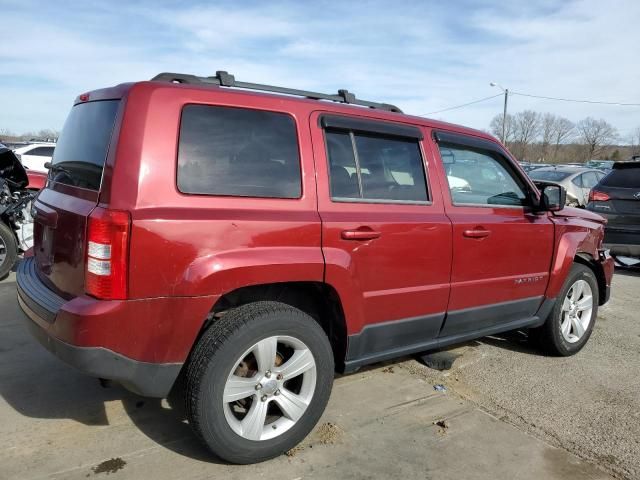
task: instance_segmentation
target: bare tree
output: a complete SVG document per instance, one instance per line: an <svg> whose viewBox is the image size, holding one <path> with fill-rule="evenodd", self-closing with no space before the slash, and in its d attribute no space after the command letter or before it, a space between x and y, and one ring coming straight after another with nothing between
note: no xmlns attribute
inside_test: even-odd
<svg viewBox="0 0 640 480"><path fill-rule="evenodd" d="M562 117L558 116L555 118L555 122L552 141L554 146L553 151L552 160L555 161L557 160L557 156L560 148L560 145L566 142L572 138L574 134L575 125L569 119Z"/></svg>
<svg viewBox="0 0 640 480"><path fill-rule="evenodd" d="M521 160L526 159L528 146L538 137L541 127L540 113L530 110L525 110L516 114L514 118L514 155Z"/></svg>
<svg viewBox="0 0 640 480"><path fill-rule="evenodd" d="M491 133L502 141L506 145L510 144L514 138L514 127L515 123L513 115L509 114L506 115L505 135L506 139L502 139L503 118L503 114L498 114L491 120L490 125L490 129Z"/></svg>
<svg viewBox="0 0 640 480"><path fill-rule="evenodd" d="M640 127L638 127L632 132L630 140L631 154L632 156L639 155L640 155Z"/></svg>
<svg viewBox="0 0 640 480"><path fill-rule="evenodd" d="M540 146L540 157L542 161L546 161L548 156L550 147L554 139L557 117L550 113L545 113L540 120L540 129L541 133Z"/></svg>
<svg viewBox="0 0 640 480"><path fill-rule="evenodd" d="M603 119L595 119L591 117L587 117L579 122L576 126L581 141L586 147L586 160L592 159L602 152L603 148L610 144L618 138L618 133L616 129Z"/></svg>
<svg viewBox="0 0 640 480"><path fill-rule="evenodd" d="M42 129L37 133L37 137L40 139L44 140L55 141L59 137L59 133L57 130L51 129Z"/></svg>

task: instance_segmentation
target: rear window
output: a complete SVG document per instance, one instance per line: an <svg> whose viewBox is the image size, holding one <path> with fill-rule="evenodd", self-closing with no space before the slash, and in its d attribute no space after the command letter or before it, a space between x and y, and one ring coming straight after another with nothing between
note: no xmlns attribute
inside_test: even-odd
<svg viewBox="0 0 640 480"><path fill-rule="evenodd" d="M105 100L78 104L73 107L66 121L53 153L51 177L54 181L84 188L95 190L99 190L104 166L119 104L119 100Z"/></svg>
<svg viewBox="0 0 640 480"><path fill-rule="evenodd" d="M615 168L601 181L601 185L618 188L640 189L640 163L636 165L629 167Z"/></svg>
<svg viewBox="0 0 640 480"><path fill-rule="evenodd" d="M567 172L557 171L549 171L533 170L528 173L531 178L537 180L557 182L561 181L568 177L571 173Z"/></svg>
<svg viewBox="0 0 640 480"><path fill-rule="evenodd" d="M238 108L197 105L188 105L183 109L180 128L177 182L179 190L184 193L195 194L253 197L286 198L299 198L301 194L301 177L299 153L295 122L288 114Z"/></svg>

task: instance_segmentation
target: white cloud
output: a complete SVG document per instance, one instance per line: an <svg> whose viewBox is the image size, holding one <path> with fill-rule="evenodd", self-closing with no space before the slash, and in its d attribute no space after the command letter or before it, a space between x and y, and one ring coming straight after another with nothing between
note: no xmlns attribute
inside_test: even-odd
<svg viewBox="0 0 640 480"><path fill-rule="evenodd" d="M566 2L465 2L448 6L397 1L391 9L387 2L347 3L273 3L267 6L236 3L169 6L165 3L124 5L80 4L34 16L33 9L46 9L45 4L23 6L17 2L3 9L3 35L14 40L0 49L0 100L1 108L0 127L22 130L61 126L71 101L79 92L120 82L146 79L163 70L212 75L216 69L226 69L242 80L329 91L347 87L363 98L396 103L409 113L422 114L498 93L487 84L494 80L516 91L551 96L640 103L640 68L634 56L640 41L640 2L615 0L603 4L594 0ZM512 96L510 111L528 108L560 114L576 120L588 115L606 118L624 133L640 125L640 108L562 103ZM493 115L501 111L501 97L490 101L435 115L445 120L485 129Z"/></svg>

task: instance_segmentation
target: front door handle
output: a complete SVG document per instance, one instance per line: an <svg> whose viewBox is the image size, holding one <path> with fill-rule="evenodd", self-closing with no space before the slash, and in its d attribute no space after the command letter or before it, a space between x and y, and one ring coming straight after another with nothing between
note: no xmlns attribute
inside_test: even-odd
<svg viewBox="0 0 640 480"><path fill-rule="evenodd" d="M470 230L465 230L463 233L464 236L470 238L483 238L488 237L491 233L491 231L483 229L468 229Z"/></svg>
<svg viewBox="0 0 640 480"><path fill-rule="evenodd" d="M341 237L346 240L369 240L378 238L381 236L381 232L375 231L368 227L361 227L354 230L345 230L341 232Z"/></svg>

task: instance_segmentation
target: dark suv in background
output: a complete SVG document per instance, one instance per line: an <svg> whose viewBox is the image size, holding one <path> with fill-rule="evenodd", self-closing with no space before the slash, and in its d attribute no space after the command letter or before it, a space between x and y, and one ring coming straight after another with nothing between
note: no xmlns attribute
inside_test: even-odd
<svg viewBox="0 0 640 480"><path fill-rule="evenodd" d="M615 162L611 172L598 183L592 190L589 196L588 209L605 217L608 221L605 230L605 237L604 241L605 247L610 249L613 255L623 256L640 257L640 161Z"/></svg>

